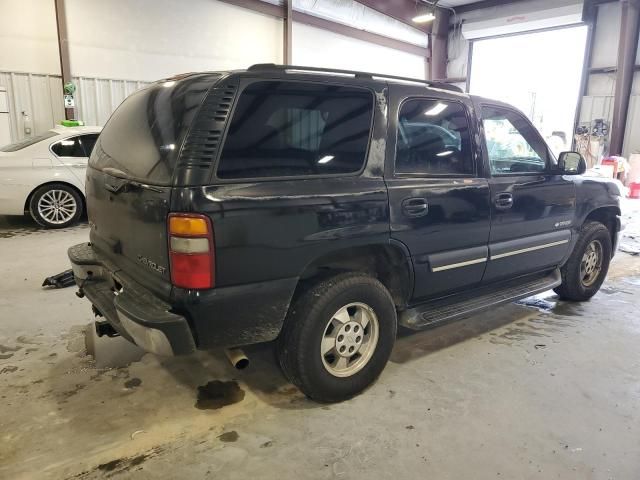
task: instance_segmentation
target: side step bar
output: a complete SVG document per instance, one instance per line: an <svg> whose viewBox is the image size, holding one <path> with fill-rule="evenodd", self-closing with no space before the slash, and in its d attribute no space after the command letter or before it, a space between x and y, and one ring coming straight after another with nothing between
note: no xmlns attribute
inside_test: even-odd
<svg viewBox="0 0 640 480"><path fill-rule="evenodd" d="M499 305L516 301L551 289L561 284L561 272L557 269L544 276L537 276L518 285L514 286L512 281L507 285L494 285L482 287L476 291L474 296L455 295L420 305L402 312L399 317L399 323L408 329L418 330L467 316Z"/></svg>

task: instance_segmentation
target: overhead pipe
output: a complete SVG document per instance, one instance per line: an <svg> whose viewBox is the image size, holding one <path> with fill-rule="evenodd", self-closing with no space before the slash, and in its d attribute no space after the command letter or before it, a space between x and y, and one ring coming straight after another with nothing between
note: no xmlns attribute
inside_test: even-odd
<svg viewBox="0 0 640 480"><path fill-rule="evenodd" d="M618 59L613 114L609 151L610 155L621 155L622 153L633 81L638 44L638 38L640 31L640 0L621 0L622 10L621 28L618 52Z"/></svg>

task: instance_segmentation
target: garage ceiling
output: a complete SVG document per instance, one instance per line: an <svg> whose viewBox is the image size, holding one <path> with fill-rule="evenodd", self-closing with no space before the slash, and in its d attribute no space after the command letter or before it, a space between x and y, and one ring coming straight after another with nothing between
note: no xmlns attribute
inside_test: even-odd
<svg viewBox="0 0 640 480"><path fill-rule="evenodd" d="M357 2L365 5L379 12L401 21L427 33L431 31L431 24L414 24L411 19L416 15L416 6L418 2L424 3L424 0L356 0ZM504 6L508 4L522 1L524 0L505 0L501 1L497 0L441 0L438 4L439 7L447 7L455 9L457 13L463 13L472 10L500 6Z"/></svg>

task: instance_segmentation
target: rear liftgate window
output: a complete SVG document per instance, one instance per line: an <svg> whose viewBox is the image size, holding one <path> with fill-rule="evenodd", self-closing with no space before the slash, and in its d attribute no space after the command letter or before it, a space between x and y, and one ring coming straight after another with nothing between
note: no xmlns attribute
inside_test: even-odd
<svg viewBox="0 0 640 480"><path fill-rule="evenodd" d="M325 175L354 173L360 171L365 161L373 115L373 94L368 90L342 86L310 84L306 83L269 81L253 83L244 90L240 97L231 122L217 172L218 178L227 179Z"/></svg>
<svg viewBox="0 0 640 480"><path fill-rule="evenodd" d="M178 154L187 132L205 96L219 75L212 74L197 74L186 78L155 83L129 96L116 110L108 121L98 139L89 161L90 166L99 170L112 169L141 182L159 185L170 185L178 160Z"/></svg>

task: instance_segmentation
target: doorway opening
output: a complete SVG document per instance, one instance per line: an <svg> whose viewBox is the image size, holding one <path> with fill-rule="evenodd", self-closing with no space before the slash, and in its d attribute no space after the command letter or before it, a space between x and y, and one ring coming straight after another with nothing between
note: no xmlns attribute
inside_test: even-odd
<svg viewBox="0 0 640 480"><path fill-rule="evenodd" d="M524 112L544 136L555 155L571 148L576 110L579 98L588 28L584 26L572 26L555 29L477 40L473 41L470 83L470 93L510 103Z"/></svg>

